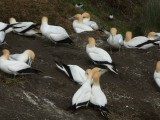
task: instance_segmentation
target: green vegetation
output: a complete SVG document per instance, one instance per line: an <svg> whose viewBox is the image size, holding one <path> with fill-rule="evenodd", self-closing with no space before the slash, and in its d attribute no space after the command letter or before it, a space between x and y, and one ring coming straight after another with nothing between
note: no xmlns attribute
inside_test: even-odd
<svg viewBox="0 0 160 120"><path fill-rule="evenodd" d="M156 31L157 33L160 29L160 12L159 14L160 8L160 1L158 0L148 0L144 7L142 7L142 8L139 14L141 14L138 16L140 16L138 20L137 18L137 24L139 21L138 27L139 25L139 29L141 30L141 32L146 34L151 31Z"/></svg>
<svg viewBox="0 0 160 120"><path fill-rule="evenodd" d="M14 0L14 2L11 2L10 0L0 1L1 8L0 11L1 15L0 20L4 22L8 22L8 18L13 17L14 17L19 21L27 20L28 21L39 22L41 21L41 17L45 15L49 17L49 23L52 24L59 25L63 26L71 35L73 32L72 23L73 22L67 19L77 13L81 13L85 11L89 12L91 15L91 19L97 22L101 29L102 27L108 30L112 27L117 27L119 33L125 34L125 32L129 30L133 31L134 35L140 35L148 33L148 31L158 31L160 27L160 21L159 23L160 15L158 12L160 11L160 4L159 0L148 0L148 2L142 3L145 1L139 0L91 0L93 1L85 0L42 0L36 1L30 0L24 1L18 0ZM83 9L83 11L77 11L74 7L76 3L82 3L84 4ZM112 22L108 19L108 15L112 13L115 18Z"/></svg>

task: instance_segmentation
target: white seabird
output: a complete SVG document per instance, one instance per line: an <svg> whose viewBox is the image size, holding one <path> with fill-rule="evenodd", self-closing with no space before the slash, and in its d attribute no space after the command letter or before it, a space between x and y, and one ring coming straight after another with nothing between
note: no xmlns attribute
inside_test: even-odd
<svg viewBox="0 0 160 120"><path fill-rule="evenodd" d="M93 29L89 26L83 23L83 19L81 14L76 14L76 15L70 18L70 19L74 19L74 20L72 24L73 28L76 33L79 33L87 31L93 31Z"/></svg>
<svg viewBox="0 0 160 120"><path fill-rule="evenodd" d="M58 68L64 72L70 79L79 84L82 85L86 82L87 78L86 74L85 73L84 69L83 69L77 65L70 65L72 64L67 65L61 62L54 61L56 62L57 69ZM103 75L104 73L108 71L106 69L96 68L94 71L98 69L99 69L99 72L100 70Z"/></svg>
<svg viewBox="0 0 160 120"><path fill-rule="evenodd" d="M113 20L114 18L113 14L109 14L108 17L109 20Z"/></svg>
<svg viewBox="0 0 160 120"><path fill-rule="evenodd" d="M82 3L77 3L76 5L75 3L75 8L80 9L82 9L83 5Z"/></svg>
<svg viewBox="0 0 160 120"><path fill-rule="evenodd" d="M82 15L83 19L83 23L89 26L94 30L98 30L99 28L96 22L94 21L89 20L91 19L91 18L90 14L88 12L84 12Z"/></svg>
<svg viewBox="0 0 160 120"><path fill-rule="evenodd" d="M127 30L124 41L124 46L127 48L132 48L145 49L149 48L153 46L158 45L158 46L160 45L156 42L160 41L160 40L154 40L156 36L155 32L150 32L148 35L148 37L143 36L139 36L132 38L132 32L128 31Z"/></svg>
<svg viewBox="0 0 160 120"><path fill-rule="evenodd" d="M42 34L43 35L51 41L55 43L55 44L58 43L67 43L72 44L73 42L69 36L65 29L60 26L48 25L48 18L46 17L42 17L42 21L40 29Z"/></svg>
<svg viewBox="0 0 160 120"><path fill-rule="evenodd" d="M9 50L5 49L1 52L3 52L3 54L0 58L0 70L8 74L13 74L14 76L18 75L31 74L37 74L41 71L32 68L27 64L23 62L17 61L12 61L8 60L8 58L10 54Z"/></svg>
<svg viewBox="0 0 160 120"><path fill-rule="evenodd" d="M28 36L32 36L41 35L40 30L38 33L38 26L41 24L30 22L17 22L20 24L14 25L13 32L18 34L21 35ZM17 23L16 19L14 18L9 18L9 22L10 24L14 24Z"/></svg>
<svg viewBox="0 0 160 120"><path fill-rule="evenodd" d="M6 43L4 41L6 34L12 31L14 29L12 27L16 24L14 24L9 25L11 24L5 24L7 23L0 22L0 44Z"/></svg>
<svg viewBox="0 0 160 120"><path fill-rule="evenodd" d="M108 39L107 40L108 44L112 46L114 48L119 48L120 50L120 48L123 44L123 36L121 34L117 34L117 29L115 28L111 28L110 31L110 35Z"/></svg>
<svg viewBox="0 0 160 120"><path fill-rule="evenodd" d="M75 109L79 109L77 108L84 106L88 106L89 101L91 96L91 90L92 76L92 70L91 69L87 69L85 73L87 77L87 79L85 83L77 90L72 99L72 105Z"/></svg>
<svg viewBox="0 0 160 120"><path fill-rule="evenodd" d="M99 80L100 80L101 73L99 72L101 71L97 71L95 72L94 72L92 77L93 79L93 84L91 90L91 92L90 103L100 110L101 114L105 117L107 117L107 113L109 112L107 108L106 107L107 103L107 99L104 93L101 89Z"/></svg>
<svg viewBox="0 0 160 120"><path fill-rule="evenodd" d="M65 63L55 61L56 63L57 68L58 68L64 72L70 79L79 84L82 85L86 82L87 78L87 77L84 70L80 67L77 65L72 65L68 64L70 65L63 64Z"/></svg>
<svg viewBox="0 0 160 120"><path fill-rule="evenodd" d="M35 57L35 53L31 50L27 49L29 50L25 50L23 53L17 54L19 53L9 55L9 58L7 59L11 60L24 62L31 66L32 62L33 60L34 62Z"/></svg>
<svg viewBox="0 0 160 120"><path fill-rule="evenodd" d="M154 77L153 75L155 81L159 88L160 88L160 61L158 61L156 65L156 69L154 73Z"/></svg>
<svg viewBox="0 0 160 120"><path fill-rule="evenodd" d="M88 55L94 63L94 64L98 64L108 68L108 69L117 74L118 74L117 71L118 71L115 67L115 65L112 61L112 59L110 55L107 53L109 52L107 52L101 48L99 48L95 46L96 44L95 39L93 37L89 37L88 39L88 43L86 47L86 51Z"/></svg>

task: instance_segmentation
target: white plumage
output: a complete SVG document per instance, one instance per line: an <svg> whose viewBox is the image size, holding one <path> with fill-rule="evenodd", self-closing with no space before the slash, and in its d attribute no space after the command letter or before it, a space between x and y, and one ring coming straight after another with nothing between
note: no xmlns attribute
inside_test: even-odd
<svg viewBox="0 0 160 120"><path fill-rule="evenodd" d="M25 50L24 52L19 54L17 53L18 54L13 54L9 55L9 59L8 57L9 60L18 61L24 62L31 66L32 62L35 58L35 53L31 50Z"/></svg>
<svg viewBox="0 0 160 120"><path fill-rule="evenodd" d="M14 26L13 32L19 34L19 35L30 36L34 36L42 33L38 32L38 28L37 27L39 24L31 22L19 22L19 24L15 25ZM10 25L11 24L17 23L17 22L15 18L10 18L9 21Z"/></svg>
<svg viewBox="0 0 160 120"><path fill-rule="evenodd" d="M117 29L115 28L111 28L110 31L110 35L108 39L107 40L108 44L115 48L120 48L123 44L123 38L121 34L117 34Z"/></svg>
<svg viewBox="0 0 160 120"><path fill-rule="evenodd" d="M87 77L84 70L80 67L76 65L69 65L71 64L67 65L65 64L60 62L56 62L56 66L61 70L64 72L65 72L65 73L69 78L75 82L76 82L81 85L82 85L86 82L87 78Z"/></svg>
<svg viewBox="0 0 160 120"><path fill-rule="evenodd" d="M83 23L89 26L94 30L98 30L99 28L96 22L95 21L91 21L90 18L91 18L89 13L85 12L82 14L83 19Z"/></svg>
<svg viewBox="0 0 160 120"><path fill-rule="evenodd" d="M75 106L76 110L77 109L80 107L84 106L88 106L88 103L90 99L91 93L91 89L92 75L92 70L88 69L86 71L87 79L85 83L80 87L74 95L72 99L72 105Z"/></svg>
<svg viewBox="0 0 160 120"><path fill-rule="evenodd" d="M107 103L107 99L104 93L101 89L99 81L100 79L101 74L100 71L96 71L93 75L93 83L91 91L91 95L90 102L91 103L97 107L98 107L98 108L103 116L107 117L107 113L108 111L106 107Z"/></svg>
<svg viewBox="0 0 160 120"><path fill-rule="evenodd" d="M126 32L126 37L124 41L124 46L127 48L132 48L145 49L149 48L153 46L158 45L154 40L155 38L155 33L154 32L150 32L148 35L148 37L143 36L139 36L132 38L132 32L128 32L130 31Z"/></svg>
<svg viewBox="0 0 160 120"><path fill-rule="evenodd" d="M107 53L109 52L107 52L101 48L96 47L95 45L96 43L95 44L95 39L91 37L89 37L88 40L89 44L87 44L86 49L86 51L88 55L94 63L95 64L100 64L105 66L111 70L113 72L117 74L116 70L117 72L117 70L114 65L112 61L112 59L110 55Z"/></svg>
<svg viewBox="0 0 160 120"><path fill-rule="evenodd" d="M41 72L35 69L32 69L31 66L30 66L27 64L23 62L17 61L12 61L8 60L8 59L10 52L6 49L5 49L1 52L3 52L3 54L0 58L0 70L4 72L9 74L13 74L15 76L19 74L29 74L38 73Z"/></svg>
<svg viewBox="0 0 160 120"><path fill-rule="evenodd" d="M0 23L0 44L3 44L4 42L5 37L7 33L11 32L13 29L12 30L12 25L9 26L8 24L1 22Z"/></svg>
<svg viewBox="0 0 160 120"><path fill-rule="evenodd" d="M160 61L158 61L156 67L156 69L154 73L154 77L153 75L155 81L159 88L160 86Z"/></svg>
<svg viewBox="0 0 160 120"><path fill-rule="evenodd" d="M53 42L56 43L68 43L70 44L74 42L70 39L70 38L68 34L65 29L60 26L48 25L48 18L46 17L42 17L42 21L40 29L42 34L47 38Z"/></svg>
<svg viewBox="0 0 160 120"><path fill-rule="evenodd" d="M90 26L86 25L83 23L83 19L81 14L77 14L73 17L74 19L74 20L72 24L73 28L76 33L79 33L87 31L93 31L93 30Z"/></svg>

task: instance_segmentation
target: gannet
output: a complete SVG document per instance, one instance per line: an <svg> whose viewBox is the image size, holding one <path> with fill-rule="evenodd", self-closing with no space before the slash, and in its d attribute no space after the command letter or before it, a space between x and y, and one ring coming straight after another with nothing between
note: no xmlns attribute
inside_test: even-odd
<svg viewBox="0 0 160 120"><path fill-rule="evenodd" d="M33 60L34 62L35 57L35 53L31 50L28 49L24 51L24 52L20 54L16 53L18 54L13 54L9 55L9 58L7 59L12 60L19 61L27 63L30 67L32 63Z"/></svg>
<svg viewBox="0 0 160 120"><path fill-rule="evenodd" d="M77 65L72 65L68 64L70 65L63 64L65 63L54 61L56 62L56 66L61 70L72 80L77 83L81 85L86 82L87 77L84 70L80 67Z"/></svg>
<svg viewBox="0 0 160 120"><path fill-rule="evenodd" d="M96 22L94 21L89 20L91 19L91 18L90 14L88 12L84 12L82 15L83 19L83 23L89 26L94 30L98 30L99 28Z"/></svg>
<svg viewBox="0 0 160 120"><path fill-rule="evenodd" d="M4 39L5 39L6 34L12 31L14 29L12 27L16 24L12 24L10 25L6 23L0 22L0 44L1 44L5 43Z"/></svg>
<svg viewBox="0 0 160 120"><path fill-rule="evenodd" d="M156 69L154 73L154 79L156 83L158 86L159 88L160 86L160 61L158 61L156 65Z"/></svg>
<svg viewBox="0 0 160 120"><path fill-rule="evenodd" d="M101 89L99 80L100 80L101 73L99 72L101 71L97 71L95 72L94 72L92 76L93 80L93 84L91 90L91 92L90 103L100 110L101 114L105 117L107 117L107 113L109 112L107 108L106 107L107 103L107 99L105 95Z"/></svg>
<svg viewBox="0 0 160 120"><path fill-rule="evenodd" d="M75 3L75 8L80 9L82 9L83 5L82 3L77 3L76 5Z"/></svg>
<svg viewBox="0 0 160 120"><path fill-rule="evenodd" d="M18 34L21 35L28 36L32 36L41 35L40 31L39 33L38 31L38 27L40 24L39 23L27 22L17 22L20 23L14 26L16 28L13 28L13 32ZM14 18L9 18L9 23L12 24L17 23L16 19Z"/></svg>
<svg viewBox="0 0 160 120"><path fill-rule="evenodd" d="M79 109L77 108L84 106L88 106L89 101L91 96L91 89L92 75L92 70L91 69L87 69L85 73L87 77L87 79L85 83L77 90L72 99L72 105L75 109Z"/></svg>
<svg viewBox="0 0 160 120"><path fill-rule="evenodd" d="M72 44L73 42L69 36L65 29L60 26L48 25L48 18L46 17L42 17L42 21L40 29L42 34L47 38L56 44L57 43L67 43Z"/></svg>
<svg viewBox="0 0 160 120"><path fill-rule="evenodd" d="M109 20L113 20L114 18L113 14L109 14L108 16Z"/></svg>
<svg viewBox="0 0 160 120"><path fill-rule="evenodd" d="M70 19L74 19L74 20L72 24L73 28L76 33L79 33L87 31L93 31L93 29L89 26L83 23L83 19L81 14L76 14L76 15L70 18Z"/></svg>
<svg viewBox="0 0 160 120"><path fill-rule="evenodd" d="M117 29L115 28L111 28L110 31L110 35L108 39L107 40L108 44L115 48L119 48L120 50L120 48L123 44L123 38L121 34L117 34Z"/></svg>
<svg viewBox="0 0 160 120"><path fill-rule="evenodd" d="M112 60L111 56L107 53L109 52L107 52L101 48L96 47L95 45L96 43L94 38L93 37L89 37L88 39L88 43L86 47L86 51L88 55L94 63L95 64L99 64L106 67L113 72L117 74L118 74L117 72L117 68L116 70L115 65L112 61Z"/></svg>
<svg viewBox="0 0 160 120"><path fill-rule="evenodd" d="M159 45L159 44L155 42L157 42L160 40L155 41L157 40L154 40L156 35L155 32L150 32L148 35L148 37L143 36L139 36L132 38L132 32L128 31L127 30L126 35L124 41L124 46L127 48L131 48L146 49L152 47L152 46Z"/></svg>
<svg viewBox="0 0 160 120"><path fill-rule="evenodd" d="M79 84L82 85L86 82L87 78L86 74L85 73L84 69L83 69L77 65L73 65L69 64L67 65L61 62L54 61L56 62L57 69L58 68L64 72L70 79ZM106 69L102 69L97 67L94 69L92 70L95 71L98 69L103 74L108 71Z"/></svg>
<svg viewBox="0 0 160 120"><path fill-rule="evenodd" d="M5 49L1 52L3 52L3 54L0 58L0 70L8 74L13 74L14 76L18 75L31 74L37 74L41 71L32 68L27 64L23 62L19 61L12 61L8 60L8 58L10 54L9 50Z"/></svg>

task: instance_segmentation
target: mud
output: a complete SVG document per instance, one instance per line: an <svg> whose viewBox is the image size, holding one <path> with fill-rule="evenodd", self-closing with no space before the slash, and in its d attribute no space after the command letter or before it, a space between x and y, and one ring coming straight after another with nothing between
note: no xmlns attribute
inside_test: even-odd
<svg viewBox="0 0 160 120"><path fill-rule="evenodd" d="M1 95L0 104L0 119L3 120L76 120L104 120L99 111L88 108L80 109L74 112L68 109L71 104L72 96L80 86L71 81L63 72L56 68L54 60L60 60L67 64L75 64L80 66L85 69L89 68L93 68L94 66L87 55L85 49L87 42L87 36L93 36L97 41L97 45L108 51L111 53L106 41L107 36L100 32L87 32L89 33L73 34L72 33L71 37L74 41L73 45L62 44L58 44L55 46L49 41L42 37L38 37L30 38L16 35L12 33L6 36L6 40L9 46L11 53L18 53L22 52L27 49L32 49L36 54L36 58L32 65L34 69L35 68L42 71L42 73L38 75L17 76L15 80L12 76L0 72L0 97ZM119 75L109 72L105 73L101 78L101 85L102 89L107 97L108 101L108 108L110 111L109 120L160 120L160 92L154 81L153 76L154 71L157 60L160 60L160 51L159 47L155 47L147 50L130 49L122 48L120 52L118 51L113 51L111 56L116 64L119 71Z"/></svg>

